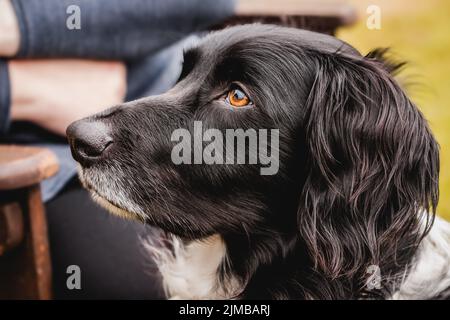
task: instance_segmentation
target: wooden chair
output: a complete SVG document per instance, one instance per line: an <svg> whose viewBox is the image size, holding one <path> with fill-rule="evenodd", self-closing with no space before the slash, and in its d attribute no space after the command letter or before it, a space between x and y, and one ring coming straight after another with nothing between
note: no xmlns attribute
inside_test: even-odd
<svg viewBox="0 0 450 320"><path fill-rule="evenodd" d="M40 191L39 183L57 172L58 164L56 157L48 149L19 146L10 146L0 145L0 299L51 299L51 269L46 219Z"/></svg>

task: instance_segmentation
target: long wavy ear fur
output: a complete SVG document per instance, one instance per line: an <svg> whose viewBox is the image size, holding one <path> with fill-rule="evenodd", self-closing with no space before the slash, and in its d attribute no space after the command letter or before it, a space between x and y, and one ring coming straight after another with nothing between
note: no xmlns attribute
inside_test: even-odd
<svg viewBox="0 0 450 320"><path fill-rule="evenodd" d="M389 282L397 278L411 259L420 240L429 229L433 219L438 200L439 153L437 144L430 131L424 118L415 105L411 102L391 75L404 64L388 63L383 57L387 51L377 50L364 57L357 58L336 54L316 53L316 76L307 101L307 115L305 121L308 162L308 175L302 192L298 210L298 226L315 268L328 284L328 290L321 290L335 297L357 296L364 293L368 267L374 265L380 268L382 279L382 290L392 290L394 284Z"/></svg>

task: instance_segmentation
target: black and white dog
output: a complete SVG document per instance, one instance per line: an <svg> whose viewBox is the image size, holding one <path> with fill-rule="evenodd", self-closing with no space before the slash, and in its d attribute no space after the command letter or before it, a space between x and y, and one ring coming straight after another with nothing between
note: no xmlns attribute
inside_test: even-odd
<svg viewBox="0 0 450 320"><path fill-rule="evenodd" d="M182 299L245 298L281 299L446 298L450 296L450 225L434 216L438 198L439 155L438 146L423 116L391 75L402 65L386 61L383 50L377 50L364 57L349 45L333 37L302 30L260 25L250 25L230 28L207 36L201 43L185 52L183 70L178 83L167 93L123 104L72 124L67 131L74 158L81 164L80 179L98 202L116 214L139 219L164 230L161 240L149 245L163 275L169 297ZM268 143L267 148L278 155L279 167L275 174L263 175L260 170L262 164L173 163L173 132L181 128L195 136L195 122L202 122L203 131L213 128L223 133L226 129L276 129L280 133L277 147ZM246 157L258 151L249 148L244 151ZM207 142L203 141L191 148L202 148ZM226 149L221 156L232 157ZM210 144L219 143L218 139L211 139Z"/></svg>

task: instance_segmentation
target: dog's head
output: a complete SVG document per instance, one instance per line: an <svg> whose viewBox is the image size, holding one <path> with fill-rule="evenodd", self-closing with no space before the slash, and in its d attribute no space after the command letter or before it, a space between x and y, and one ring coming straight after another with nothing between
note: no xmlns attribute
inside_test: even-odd
<svg viewBox="0 0 450 320"><path fill-rule="evenodd" d="M138 218L185 238L202 238L212 234L269 237L280 243L296 236L302 240L316 267L333 277L360 267L361 261L377 263L419 234L420 212L435 211L438 195L438 147L422 115L390 74L397 66L384 62L379 51L363 57L352 47L333 37L300 30L260 25L250 25L231 28L209 35L198 45L185 52L182 74L174 88L164 94L126 103L72 124L67 131L74 158L81 164L80 178L98 201L117 213ZM243 129L246 148L230 147L231 140L238 141L239 135L227 135L227 129ZM285 244L260 250L277 250Z"/></svg>

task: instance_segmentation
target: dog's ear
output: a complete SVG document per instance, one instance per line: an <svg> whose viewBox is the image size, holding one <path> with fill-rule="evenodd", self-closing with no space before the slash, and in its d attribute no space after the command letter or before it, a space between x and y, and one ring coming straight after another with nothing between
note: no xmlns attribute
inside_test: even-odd
<svg viewBox="0 0 450 320"><path fill-rule="evenodd" d="M408 98L391 74L396 69L395 65L381 60L383 53L379 51L364 57L350 57L337 54L317 54L315 77L306 105L305 129L307 160L307 175L298 209L298 223L301 234L317 269L331 279L346 277L354 279L359 276L365 279L366 268L373 264L379 266L383 276L390 276L382 272L404 266L420 240L431 224L438 200L438 181L439 161L438 146L420 112Z"/></svg>

